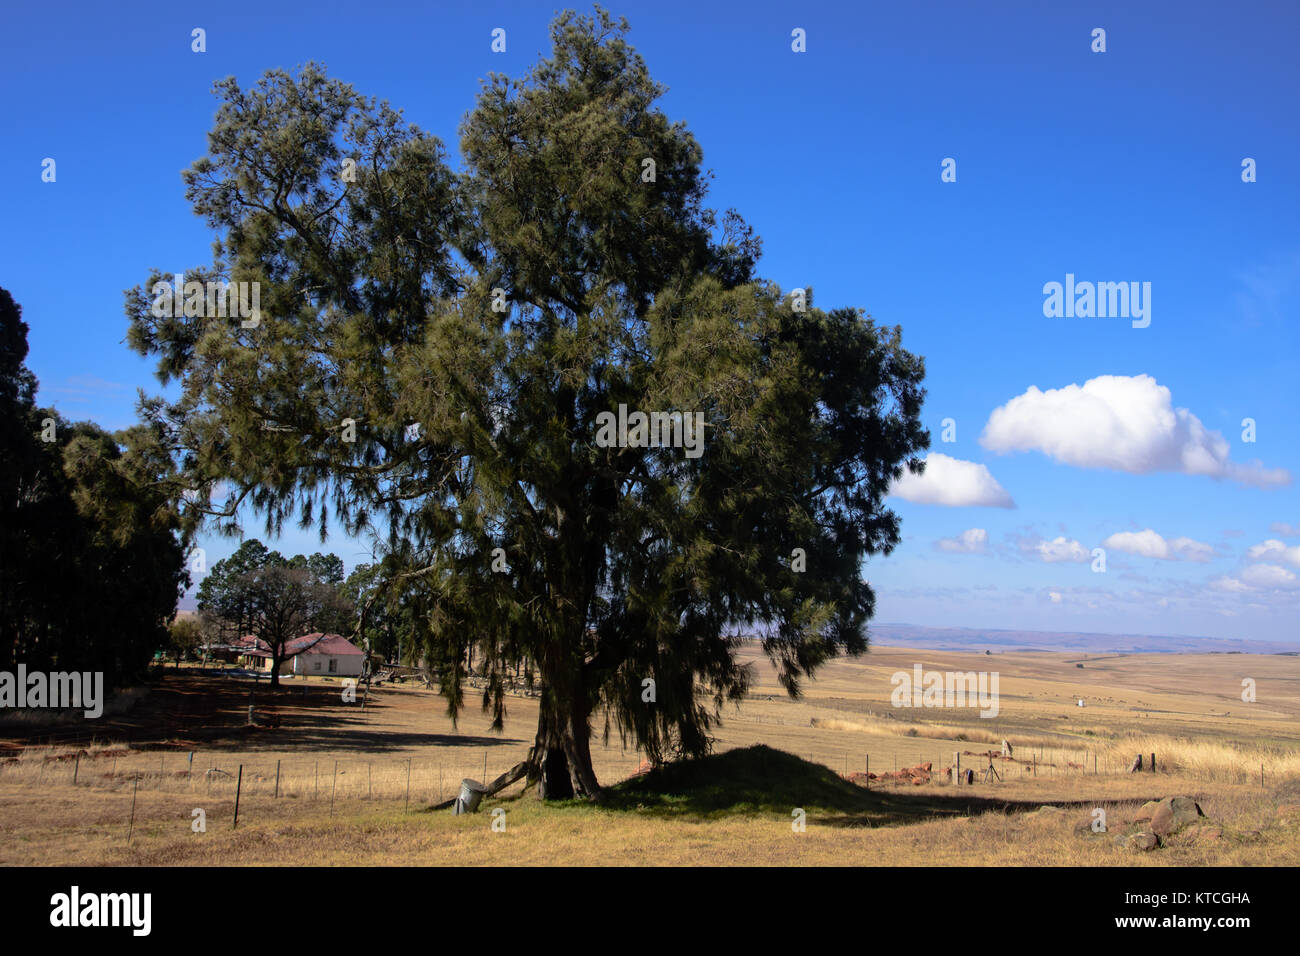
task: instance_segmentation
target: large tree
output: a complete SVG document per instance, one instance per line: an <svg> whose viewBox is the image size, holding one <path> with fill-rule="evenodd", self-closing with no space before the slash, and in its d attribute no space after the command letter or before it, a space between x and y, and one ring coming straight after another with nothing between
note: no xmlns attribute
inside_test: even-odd
<svg viewBox="0 0 1300 956"><path fill-rule="evenodd" d="M788 294L753 275L760 244L737 214L708 209L700 145L655 105L663 92L625 38L627 26L599 10L593 19L564 13L552 25L553 54L520 79L491 74L460 130L463 171L450 171L440 142L311 64L294 76L271 70L250 90L226 79L207 152L186 175L188 198L220 236L215 264L186 278L261 282L262 322L153 315L149 293L162 271L128 297L131 344L157 356L162 380L180 379L181 398L149 408L160 427L169 427L197 509L228 525L245 502L262 511L270 530L291 519L386 537L385 585L402 589L453 715L462 707L469 649L487 680L481 703L502 724L507 673L534 666L542 688L538 728L525 768L544 796L600 795L589 747L594 720L631 738L654 759L705 752L723 703L743 696L750 676L734 655L742 633L756 632L790 694L829 657L864 651L875 597L860 573L863 559L898 543L898 518L882 504L889 486L929 443L919 421L924 363L857 308L816 309L809 288ZM600 438L598 415L627 409L703 415L702 447L648 447L638 431L612 443Z"/></svg>
<svg viewBox="0 0 1300 956"><path fill-rule="evenodd" d="M278 687L281 664L290 657L309 650L329 633L336 632L334 622L349 618L349 610L343 606L336 588L332 584L322 581L308 568L287 563L274 563L242 575L235 583L239 604L248 609L250 633L270 656L271 687Z"/></svg>
<svg viewBox="0 0 1300 956"><path fill-rule="evenodd" d="M260 640L272 659L272 686L278 686L279 665L289 656L290 645L310 632L351 634L354 609L342 593L343 563L337 555L317 553L286 558L277 551L271 551L257 539L247 539L227 558L217 561L201 584L196 595L198 610L218 623L225 636L252 636ZM294 653L313 647L314 643L293 645Z"/></svg>
<svg viewBox="0 0 1300 956"><path fill-rule="evenodd" d="M228 641L250 633L252 609L247 602L248 593L238 586L245 576L266 566L269 562L283 564L285 560L277 553L273 553L258 539L252 538L243 541L229 557L217 561L209 570L196 591L196 606L216 627L221 639Z"/></svg>

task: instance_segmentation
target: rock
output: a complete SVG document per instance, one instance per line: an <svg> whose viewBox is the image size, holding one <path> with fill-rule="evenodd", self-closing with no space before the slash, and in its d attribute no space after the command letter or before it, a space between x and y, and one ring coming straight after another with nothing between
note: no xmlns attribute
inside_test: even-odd
<svg viewBox="0 0 1300 956"><path fill-rule="evenodd" d="M1169 797L1162 800L1152 815L1149 828L1160 837L1164 838L1193 823L1205 815L1197 803L1190 797Z"/></svg>
<svg viewBox="0 0 1300 956"><path fill-rule="evenodd" d="M1129 837L1129 845L1134 848L1143 851L1148 851L1158 847L1159 840L1155 833L1148 831L1142 831Z"/></svg>
<svg viewBox="0 0 1300 956"><path fill-rule="evenodd" d="M1204 812L1192 797L1170 797L1176 820L1192 823L1199 817L1207 817Z"/></svg>
<svg viewBox="0 0 1300 956"><path fill-rule="evenodd" d="M1175 830L1173 812L1172 807L1163 800L1154 811L1149 821L1149 825L1152 831L1162 836L1167 836Z"/></svg>
<svg viewBox="0 0 1300 956"><path fill-rule="evenodd" d="M1161 801L1155 801L1153 800L1146 803L1141 807L1133 819L1134 822L1142 822L1151 820L1153 814L1160 804Z"/></svg>

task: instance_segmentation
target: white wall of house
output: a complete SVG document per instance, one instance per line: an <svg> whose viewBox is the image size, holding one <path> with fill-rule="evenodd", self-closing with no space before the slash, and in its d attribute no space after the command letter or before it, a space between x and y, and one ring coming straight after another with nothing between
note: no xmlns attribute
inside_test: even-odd
<svg viewBox="0 0 1300 956"><path fill-rule="evenodd" d="M364 655L357 655L335 656L336 655L304 653L295 656L293 660L293 673L300 676L341 676L356 677L362 674Z"/></svg>

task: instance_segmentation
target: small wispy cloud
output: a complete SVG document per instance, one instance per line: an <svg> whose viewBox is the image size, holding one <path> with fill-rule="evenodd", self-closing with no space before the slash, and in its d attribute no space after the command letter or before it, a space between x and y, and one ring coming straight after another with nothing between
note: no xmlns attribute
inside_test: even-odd
<svg viewBox="0 0 1300 956"><path fill-rule="evenodd" d="M971 528L954 537L941 538L936 541L934 546L937 551L948 553L975 554L987 553L988 539L988 534L986 530L981 528Z"/></svg>
<svg viewBox="0 0 1300 956"><path fill-rule="evenodd" d="M86 404L107 398L119 399L134 392L134 387L126 384L109 381L95 376L69 376L61 384L50 386L42 385L40 392L49 394L70 404Z"/></svg>
<svg viewBox="0 0 1300 956"><path fill-rule="evenodd" d="M1269 539L1247 549L1246 554L1247 559L1253 561L1275 561L1280 560L1300 567L1300 545L1289 547L1282 541L1275 539Z"/></svg>
<svg viewBox="0 0 1300 956"><path fill-rule="evenodd" d="M1088 562L1092 554L1078 540L1061 536L1050 540L1031 537L1019 538L1017 542L1020 552L1033 556L1046 563L1077 562Z"/></svg>
<svg viewBox="0 0 1300 956"><path fill-rule="evenodd" d="M1186 560L1196 562L1209 561L1213 555L1213 546L1187 537L1166 539L1151 528L1138 532L1121 532L1111 535L1102 542L1102 546L1138 556L1162 560Z"/></svg>
<svg viewBox="0 0 1300 956"><path fill-rule="evenodd" d="M1236 297L1237 306L1242 317L1249 326L1284 320L1286 302L1300 287L1300 249L1276 255L1270 259L1237 274L1241 287Z"/></svg>

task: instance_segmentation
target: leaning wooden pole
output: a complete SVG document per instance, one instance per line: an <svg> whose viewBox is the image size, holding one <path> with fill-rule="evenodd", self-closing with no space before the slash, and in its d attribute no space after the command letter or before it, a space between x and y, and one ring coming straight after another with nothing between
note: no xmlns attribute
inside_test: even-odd
<svg viewBox="0 0 1300 956"><path fill-rule="evenodd" d="M233 830L237 828L240 801L242 789L242 763L239 766L237 785L237 790L232 827Z"/></svg>

